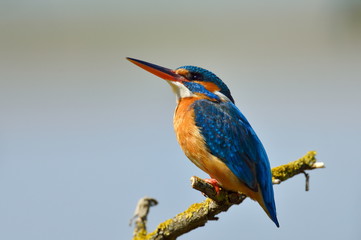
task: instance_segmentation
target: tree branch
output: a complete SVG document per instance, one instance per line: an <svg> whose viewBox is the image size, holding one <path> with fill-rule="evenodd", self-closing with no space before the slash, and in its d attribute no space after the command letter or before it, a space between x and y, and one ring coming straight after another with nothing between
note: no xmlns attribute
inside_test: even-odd
<svg viewBox="0 0 361 240"><path fill-rule="evenodd" d="M146 219L150 206L156 205L157 201L152 199L155 204L149 204L149 200L141 201L148 198L143 198L138 202L137 209L143 209L140 215L136 209L135 215L137 218L134 231L133 240L153 239L160 240L176 239L177 237L194 229L205 225L210 220L219 220L216 216L221 212L226 211L233 205L237 205L243 202L247 195L245 195L223 189L217 194L213 186L200 178L193 176L191 180L192 187L197 190L202 192L207 197L203 202L192 204L187 210L164 222L158 225L156 229L151 233L147 233L146 228ZM304 173L306 177L306 190L308 190L308 174L305 173L306 170L311 170L325 167L324 163L320 162L317 162L315 157L316 153L315 151L310 151L303 157L295 161L276 167L272 169L273 181L274 184L278 184L300 173Z"/></svg>
<svg viewBox="0 0 361 240"><path fill-rule="evenodd" d="M133 218L130 221L130 226L134 220L135 218L135 226L133 235L133 239L146 239L147 232L146 227L147 220L147 216L149 212L150 207L154 206L158 204L157 200L153 199L154 198L143 197L138 201L137 206L135 210Z"/></svg>

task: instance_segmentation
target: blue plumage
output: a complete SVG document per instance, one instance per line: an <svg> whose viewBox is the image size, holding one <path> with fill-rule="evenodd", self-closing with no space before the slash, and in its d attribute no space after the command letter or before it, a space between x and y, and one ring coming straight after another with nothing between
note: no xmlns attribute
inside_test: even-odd
<svg viewBox="0 0 361 240"><path fill-rule="evenodd" d="M254 148L254 145L250 148L245 146L244 144L251 145L250 140L254 141L250 132L251 128L247 121L242 120L241 114L236 114L234 113L236 109L233 104L229 102L218 104L205 100L199 100L194 103L195 119L196 124L199 128L211 153L219 158L226 163L238 178L254 191L257 191L257 183L255 171L255 162L251 160L248 152Z"/></svg>
<svg viewBox="0 0 361 240"><path fill-rule="evenodd" d="M279 226L276 214L276 210L272 182L272 178L269 161L264 147L251 126L245 117L235 105L229 89L225 83L213 73L205 69L193 66L184 66L176 69L187 69L189 82L182 83L192 92L196 94L201 93L211 99L201 99L194 102L190 107L194 109L194 113L195 123L199 129L206 145L211 154L223 161L232 172L243 183L250 189L255 192L261 191L263 197L264 205L272 220ZM200 83L209 82L215 83L221 90L219 91L226 96L230 101L223 101L214 93L208 90Z"/></svg>
<svg viewBox="0 0 361 240"><path fill-rule="evenodd" d="M168 81L177 95L178 105L174 117L174 125L178 142L190 160L229 190L245 193L249 197L257 201L277 226L279 226L276 213L270 166L266 152L261 142L245 117L234 104L233 98L226 84L213 73L205 69L193 66L184 66L173 70L132 58L127 59L150 72Z"/></svg>
<svg viewBox="0 0 361 240"><path fill-rule="evenodd" d="M204 94L206 96L210 98L214 101L220 102L222 100L217 95L209 91L202 85L196 83L190 82L184 82L184 84L191 92L196 93Z"/></svg>
<svg viewBox="0 0 361 240"><path fill-rule="evenodd" d="M213 73L210 71L199 67L193 66L183 66L176 69L185 69L189 71L191 73L199 74L202 78L202 81L210 81L216 84L221 89L220 92L226 96L234 103L234 101L233 97L232 97L229 89L225 83Z"/></svg>
<svg viewBox="0 0 361 240"><path fill-rule="evenodd" d="M276 209L274 201L274 197L270 167L267 155L261 142L247 120L234 104L230 102L224 102L218 103L207 100L198 100L193 105L196 125L198 126L208 148L210 152L224 162L238 178L241 182L245 183L249 188L256 192L261 190L266 207L270 214L273 221L278 225L276 214Z"/></svg>

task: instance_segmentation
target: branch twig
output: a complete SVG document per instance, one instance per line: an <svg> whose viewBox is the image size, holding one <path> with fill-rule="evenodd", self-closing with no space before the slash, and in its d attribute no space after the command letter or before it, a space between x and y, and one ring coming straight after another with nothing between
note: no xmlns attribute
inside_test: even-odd
<svg viewBox="0 0 361 240"><path fill-rule="evenodd" d="M201 192L208 197L204 202L192 204L187 210L160 224L158 226L153 232L147 234L146 227L146 218L150 206L154 206L157 202L155 199L151 199L155 204L145 204L148 210L142 212L141 216L136 209L136 214L138 217L134 231L133 240L153 239L160 240L176 239L177 237L194 229L205 225L210 220L219 220L216 216L221 212L226 211L233 205L241 204L246 197L246 195L222 189L220 191L217 195L214 187L200 178L193 176L191 179L191 183L193 188ZM300 159L272 169L273 181L274 184L278 184L298 174L303 173L307 170L311 170L325 167L324 163L320 162L316 162L316 151L310 151ZM142 198L138 203L137 209L140 208L139 205L143 205ZM306 189L308 189L308 181L306 181Z"/></svg>
<svg viewBox="0 0 361 240"><path fill-rule="evenodd" d="M158 204L157 200L153 199L154 198L143 197L138 201L137 206L135 210L134 215L130 221L130 225L132 224L135 219L135 226L133 235L133 239L146 239L147 232L146 228L147 218L149 211L150 207L154 206Z"/></svg>

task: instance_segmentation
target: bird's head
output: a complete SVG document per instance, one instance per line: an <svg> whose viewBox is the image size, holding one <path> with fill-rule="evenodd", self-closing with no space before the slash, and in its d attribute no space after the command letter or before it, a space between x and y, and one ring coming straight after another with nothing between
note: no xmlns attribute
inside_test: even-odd
<svg viewBox="0 0 361 240"><path fill-rule="evenodd" d="M234 103L234 101L231 95L230 91L225 83L213 73L205 69L199 67L191 66L184 66L174 69L174 70L166 68L150 63L132 58L126 58L130 61L140 67L164 79L169 83L179 99L189 97L195 97L206 98L213 101L230 101Z"/></svg>

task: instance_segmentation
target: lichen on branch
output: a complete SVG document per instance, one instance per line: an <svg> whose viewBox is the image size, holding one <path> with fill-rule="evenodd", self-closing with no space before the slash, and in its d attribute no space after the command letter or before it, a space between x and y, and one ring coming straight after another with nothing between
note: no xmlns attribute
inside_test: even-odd
<svg viewBox="0 0 361 240"><path fill-rule="evenodd" d="M297 160L288 163L277 167L272 168L273 183L278 184L298 174L302 173L306 170L310 170L318 168L324 168L324 164L321 162L317 162L316 157L316 151L309 151L307 154Z"/></svg>
<svg viewBox="0 0 361 240"><path fill-rule="evenodd" d="M197 190L202 192L207 197L203 202L192 204L188 209L172 218L160 223L154 231L150 233L147 233L146 226L146 216L152 204L145 204L140 201L137 204L144 204L141 206L149 209L142 209L143 216L137 216L133 237L133 240L171 240L175 239L179 236L199 227L204 226L209 220L218 220L217 216L220 212L227 211L231 206L241 204L246 197L246 195L226 190L221 188L219 193L217 194L213 186L202 179L195 176L191 178L192 187ZM272 169L273 181L274 184L278 184L298 174L303 173L307 170L311 170L325 167L324 163L318 162L315 157L317 152L311 151L306 154L306 155L295 161L276 167Z"/></svg>

